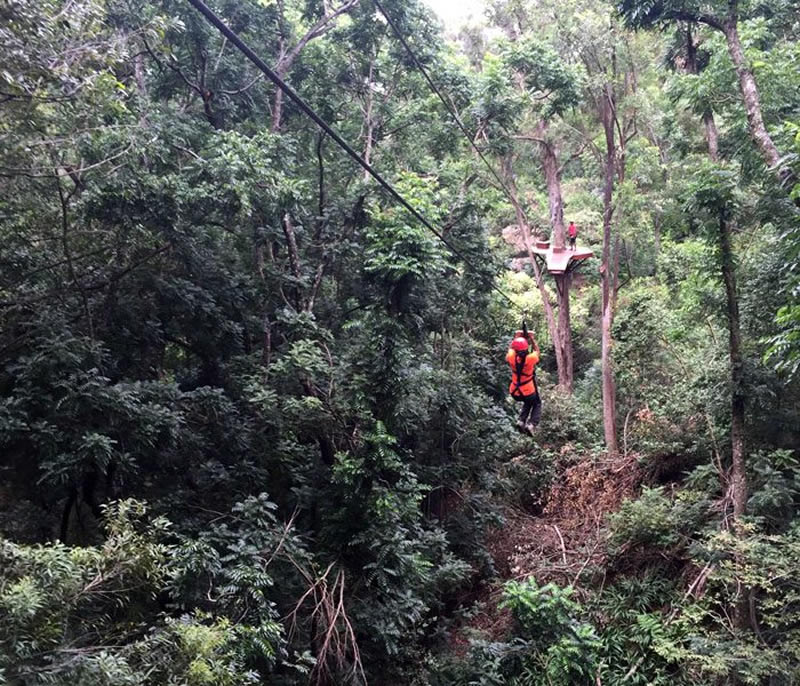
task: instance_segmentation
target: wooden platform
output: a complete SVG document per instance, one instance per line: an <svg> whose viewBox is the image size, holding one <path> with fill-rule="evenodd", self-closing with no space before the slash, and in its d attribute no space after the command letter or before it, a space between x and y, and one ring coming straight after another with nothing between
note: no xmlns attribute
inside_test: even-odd
<svg viewBox="0 0 800 686"><path fill-rule="evenodd" d="M549 246L545 247L548 244L538 241L532 249L535 255L539 256L545 264L549 273L556 275L563 274L574 269L583 261L589 258L593 257L593 252L586 248L576 247L575 251L568 248L562 249L557 249Z"/></svg>

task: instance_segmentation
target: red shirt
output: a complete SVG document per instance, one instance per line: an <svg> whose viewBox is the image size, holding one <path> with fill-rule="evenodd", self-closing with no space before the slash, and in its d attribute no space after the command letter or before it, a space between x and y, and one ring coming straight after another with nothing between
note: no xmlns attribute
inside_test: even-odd
<svg viewBox="0 0 800 686"><path fill-rule="evenodd" d="M571 238L577 237L576 236L578 231L576 225L573 223L571 223L568 228L568 233Z"/></svg>

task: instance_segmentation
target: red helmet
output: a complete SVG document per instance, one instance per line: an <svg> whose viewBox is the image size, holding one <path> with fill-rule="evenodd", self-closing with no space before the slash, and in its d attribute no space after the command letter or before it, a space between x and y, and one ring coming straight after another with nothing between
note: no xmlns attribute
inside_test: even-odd
<svg viewBox="0 0 800 686"><path fill-rule="evenodd" d="M517 337L512 340L511 345L512 349L518 352L527 351L528 349L528 342L525 338Z"/></svg>

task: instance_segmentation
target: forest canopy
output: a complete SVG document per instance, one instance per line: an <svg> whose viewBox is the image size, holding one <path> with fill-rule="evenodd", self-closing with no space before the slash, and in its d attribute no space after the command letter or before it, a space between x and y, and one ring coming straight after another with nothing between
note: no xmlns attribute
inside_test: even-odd
<svg viewBox="0 0 800 686"><path fill-rule="evenodd" d="M0 6L0 682L11 685L540 686L743 684L785 686L800 683L800 7L796 1L485 0L481 16L447 28L422 0L214 0L207 5L270 69L264 72L187 0L4 0Z"/></svg>

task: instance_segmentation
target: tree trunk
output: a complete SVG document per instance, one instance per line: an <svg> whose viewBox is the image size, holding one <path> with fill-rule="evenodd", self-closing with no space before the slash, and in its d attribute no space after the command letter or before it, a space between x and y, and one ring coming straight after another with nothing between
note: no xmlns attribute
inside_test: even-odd
<svg viewBox="0 0 800 686"><path fill-rule="evenodd" d="M712 110L706 107L703 114L703 121L709 156L713 162L719 162L718 132ZM687 72L694 75L699 75L700 71L697 61L697 47L694 42L691 30L691 25L688 25L686 38L687 56Z"/></svg>
<svg viewBox="0 0 800 686"><path fill-rule="evenodd" d="M569 394L573 393L574 368L573 345L572 347L570 312L570 292L572 277L568 272L564 274L555 276L558 308L558 321L556 346L561 350L562 363L558 368L559 386Z"/></svg>
<svg viewBox="0 0 800 686"><path fill-rule="evenodd" d="M272 112L271 131L273 133L278 133L280 130L282 117L283 101L283 91L279 88L277 88L273 102ZM279 74L280 78L284 79L286 75Z"/></svg>
<svg viewBox="0 0 800 686"><path fill-rule="evenodd" d="M657 215L654 215L654 238L655 258L653 266L653 276L657 275L657 263L661 250L661 217Z"/></svg>
<svg viewBox="0 0 800 686"><path fill-rule="evenodd" d="M537 128L542 166L548 192L548 200L551 230L551 245L554 250L561 251L566 250L566 240L563 213L563 199L557 153L553 146L544 139L547 127L546 122L542 121ZM573 389L574 366L569 303L570 296L571 276L567 274L553 276L556 283L558 314L557 335L554 339L554 346L558 349L557 356L561 361L558 367L559 386L571 394Z"/></svg>
<svg viewBox="0 0 800 686"><path fill-rule="evenodd" d="M721 270L726 293L726 306L728 323L731 394L731 447L732 457L731 484L733 493L734 529L739 532L742 517L746 512L748 493L744 448L745 426L745 405L743 363L741 348L741 334L735 268L732 244L733 226L724 208L719 212L719 241L721 260ZM740 628L748 628L751 619L750 601L755 602L747 588L742 588L733 610L735 624ZM710 160L719 162L716 127L713 112L709 109L702 115ZM734 678L734 683L738 683L738 679Z"/></svg>
<svg viewBox="0 0 800 686"><path fill-rule="evenodd" d="M744 451L745 399L743 391L743 363L741 351L741 335L734 259L731 240L733 225L724 209L719 214L719 242L721 257L721 270L726 292L726 302L729 336L729 353L731 372L731 434L732 456L732 480L734 507L734 519L737 524L746 511L747 491ZM732 58L735 50L739 60L734 59L740 78L740 83L746 103L750 92L751 102L747 106L751 131L758 126L776 155L777 151L765 131L761 117L757 90L752 75L744 62L735 22L725 29ZM702 114L709 156L713 162L719 162L718 135L713 112L709 108ZM694 74L698 73L695 47L690 33L688 39L689 70Z"/></svg>
<svg viewBox="0 0 800 686"><path fill-rule="evenodd" d="M731 244L732 226L724 207L719 214L719 235L721 258L721 269L726 291L726 302L728 323L731 394L731 451L732 457L731 480L734 522L734 530L737 535L743 535L742 519L746 512L748 488L744 450L745 420L745 404L743 362L741 351L741 336L734 261ZM755 603L755 599L751 596L752 590L743 583L738 591L738 596L733 611L735 625L741 629L749 629L751 622L751 611L750 602ZM744 567L744 562L738 554L736 560L737 566ZM740 683L737 677L733 683Z"/></svg>
<svg viewBox="0 0 800 686"><path fill-rule="evenodd" d="M374 96L373 87L375 58L370 61L367 85L366 102L364 109L365 137L364 151L363 158L368 164L372 163L371 158L374 141L374 119L373 115L374 101ZM367 182L370 177L369 173L365 169L363 179Z"/></svg>
<svg viewBox="0 0 800 686"><path fill-rule="evenodd" d="M612 94L608 92L603 100L602 114L606 143L606 149L604 171L605 179L604 185L603 246L601 270L602 282L602 307L601 340L603 419L606 448L609 454L618 454L616 418L616 390L614 376L612 349L613 301L614 268L611 258L611 228L614 209L613 204L613 192L616 162L616 151Z"/></svg>
<svg viewBox="0 0 800 686"><path fill-rule="evenodd" d="M780 159L780 155L765 127L762 116L759 95L753 74L748 65L745 58L738 33L737 23L734 19L727 22L724 27L724 31L729 53L735 67L744 102L751 135L763 157L769 166L773 167L777 165Z"/></svg>
<svg viewBox="0 0 800 686"><path fill-rule="evenodd" d="M542 141L539 145L541 153L541 158L548 194L548 200L551 230L551 243L554 248L563 250L566 246L565 229L563 215L563 199L560 180L560 174L556 152L549 143Z"/></svg>
<svg viewBox="0 0 800 686"><path fill-rule="evenodd" d="M709 155L712 161L719 162L718 133L713 115L713 114L709 109L703 114L703 119Z"/></svg>
<svg viewBox="0 0 800 686"><path fill-rule="evenodd" d="M734 261L731 243L731 223L723 209L719 218L721 269L726 292L726 301L729 336L729 354L731 369L731 434L732 456L732 476L734 515L736 523L745 514L748 494L745 466L744 447L745 408L743 361L741 350L741 334Z"/></svg>
<svg viewBox="0 0 800 686"><path fill-rule="evenodd" d="M294 305L298 312L301 308L300 287L301 273L298 248L295 233L289 212L285 212L281 224L285 236L291 271L296 283L293 289L294 293Z"/></svg>
<svg viewBox="0 0 800 686"><path fill-rule="evenodd" d="M514 180L512 164L510 158L506 158L503 163L507 186L511 193L509 197L514 208L517 224L522 232L525 245L541 296L549 333L555 349L557 367L560 371L564 364L560 348L557 344L558 332L554 313L541 271L531 248L531 238L528 221L520 202L519 202L516 184Z"/></svg>
<svg viewBox="0 0 800 686"><path fill-rule="evenodd" d="M315 24L310 27L291 49L287 49L286 44L289 33L285 17L284 4L282 0L278 0L277 5L278 9L279 43L278 58L275 69L276 73L284 82L294 62L309 42L324 35L334 27L337 18L355 6L359 0L347 0L337 8L333 8L324 3L325 13ZM280 131L284 98L283 93L278 87L273 102L271 132L276 133Z"/></svg>

